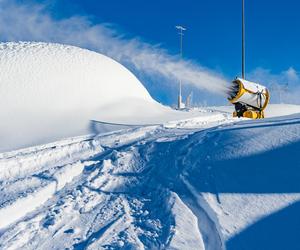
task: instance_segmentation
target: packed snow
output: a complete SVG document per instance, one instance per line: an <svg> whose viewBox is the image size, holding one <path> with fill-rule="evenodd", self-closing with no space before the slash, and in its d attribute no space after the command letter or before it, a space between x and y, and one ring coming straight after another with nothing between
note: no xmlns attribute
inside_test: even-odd
<svg viewBox="0 0 300 250"><path fill-rule="evenodd" d="M96 53L65 45L36 43L9 43L0 45L0 64L15 75L4 74L1 90L8 88L8 95L2 102L9 102L7 109L0 109L1 115L9 119L9 111L16 111L16 120L32 110L27 121L10 124L5 120L1 127L0 180L0 249L145 249L268 250L297 249L300 224L300 168L300 106L281 104L269 106L266 112L267 119L257 120L232 118L232 107L213 107L181 111L174 111L154 101L136 78L120 65L110 59ZM4 131L14 139L9 146L4 144ZM44 126L47 122L39 119L43 114L54 120L41 129L37 125ZM15 129L27 134L18 141ZM50 99L54 104L44 111ZM12 92L20 88L20 93L15 97ZM68 67L58 69L64 61ZM55 141L54 138L66 137L71 137ZM42 135L49 132L51 136L47 138ZM38 144L39 140L51 143ZM19 149L26 144L33 146ZM40 70L34 69L40 64ZM60 70L56 76L55 70Z"/></svg>

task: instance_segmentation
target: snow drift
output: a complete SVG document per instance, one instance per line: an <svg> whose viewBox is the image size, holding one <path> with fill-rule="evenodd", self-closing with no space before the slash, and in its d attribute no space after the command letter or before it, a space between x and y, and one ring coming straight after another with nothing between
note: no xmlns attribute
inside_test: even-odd
<svg viewBox="0 0 300 250"><path fill-rule="evenodd" d="M129 110L142 104L146 109L154 105L157 110L165 108L153 100L147 91L132 73L115 61L103 55L87 50L65 45L41 43L21 42L17 43L0 43L0 115L1 119L0 128L0 151L9 150L56 140L64 137L75 136L89 133L89 120L105 113L107 118L106 108L109 108L110 115L117 116L123 110Z"/></svg>

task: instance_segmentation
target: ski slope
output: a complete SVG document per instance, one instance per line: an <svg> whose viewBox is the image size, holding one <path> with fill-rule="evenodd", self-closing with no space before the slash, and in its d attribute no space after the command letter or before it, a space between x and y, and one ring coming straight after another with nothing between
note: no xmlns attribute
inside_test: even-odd
<svg viewBox="0 0 300 250"><path fill-rule="evenodd" d="M0 249L7 249L214 249L295 249L298 245L298 237L300 225L299 207L300 195L299 185L300 173L299 165L300 139L300 114L294 114L255 121L243 119L232 119L230 113L213 111L210 116L169 122L159 125L134 127L104 134L76 137L48 144L0 154ZM291 108L286 105L286 113ZM216 119L216 112L220 119Z"/></svg>

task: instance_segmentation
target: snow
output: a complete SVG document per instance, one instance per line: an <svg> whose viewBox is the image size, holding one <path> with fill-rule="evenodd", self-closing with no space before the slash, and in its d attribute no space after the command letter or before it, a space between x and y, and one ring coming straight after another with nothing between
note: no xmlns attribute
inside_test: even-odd
<svg viewBox="0 0 300 250"><path fill-rule="evenodd" d="M49 184L43 187L35 189L33 193L27 194L27 196L25 197L19 197L14 201L10 204L4 204L0 209L0 229L1 229L7 226L11 223L21 218L28 213L32 211L36 208L45 203L48 199L52 197L55 192L55 182L50 182Z"/></svg>
<svg viewBox="0 0 300 250"><path fill-rule="evenodd" d="M0 100L0 114L1 118L0 129L0 152L3 152L50 142L69 137L90 134L90 120L130 122L138 120L142 122L149 121L161 122L161 119L173 119L181 115L186 118L186 112L177 112L165 107L153 100L145 88L133 74L117 62L101 54L84 49L66 45L46 43L27 42L11 43L0 43L0 92L5 93Z"/></svg>
<svg viewBox="0 0 300 250"><path fill-rule="evenodd" d="M204 123L203 117L183 120L168 122L161 125L133 127L118 131L87 137L76 137L53 143L2 154L1 162L10 162L9 168L17 169L16 174L9 176L4 163L0 169L2 179L0 186L2 195L0 201L0 247L4 249L66 249L162 249L252 249L280 249L284 246L290 249L294 246L297 236L294 232L300 225L299 216L295 209L300 201L298 182L300 175L298 154L300 147L300 114L270 118L256 121L245 119L234 119L225 113L213 112ZM291 230L282 222L282 218L286 220L290 209L294 217ZM273 239L274 244L264 239L273 234L283 236ZM224 118L214 120L216 113Z"/></svg>
<svg viewBox="0 0 300 250"><path fill-rule="evenodd" d="M192 212L176 194L173 194L174 203L172 209L173 214L176 226L169 247L169 249L184 249L187 245L191 249L205 249L204 243L201 235L198 229L198 220L196 216Z"/></svg>
<svg viewBox="0 0 300 250"><path fill-rule="evenodd" d="M0 249L195 249L218 250L295 249L298 245L300 222L299 208L300 200L299 180L300 124L300 106L281 104L269 105L265 115L269 118L258 120L232 118L232 106L195 109L188 111L174 111L154 101L136 78L120 65L110 59L96 53L65 45L36 43L9 43L0 45L0 54L3 76L0 88L8 91L6 99L0 101L9 103L6 109L0 109L5 118L0 131L15 138L6 145L5 138L1 133L0 176ZM12 115L19 120L28 113L30 117L23 122L13 123ZM49 116L50 121L41 119L43 114ZM16 89L21 89L17 96L13 94ZM63 80L58 80L57 69ZM17 131L25 134L19 138ZM96 120L91 126L89 120ZM25 145L33 145L20 150ZM129 87L135 91L126 91ZM76 126L69 125L76 121Z"/></svg>
<svg viewBox="0 0 300 250"><path fill-rule="evenodd" d="M300 105L286 104L269 104L264 112L265 112L265 116L266 118L270 118L274 117L291 115L296 113L300 113ZM226 112L232 113L234 110L234 106L232 105L228 106L214 107L210 107L210 109Z"/></svg>
<svg viewBox="0 0 300 250"><path fill-rule="evenodd" d="M0 92L6 93L0 100L0 114L1 118L0 129L0 152L4 152L52 142L69 137L106 132L119 129L114 126L107 126L96 124L92 121L97 121L109 123L134 124L161 124L166 122L202 116L207 117L212 115L204 109L190 112L176 111L153 100L142 84L132 73L120 64L102 54L72 46L59 44L32 42L0 43Z"/></svg>
<svg viewBox="0 0 300 250"><path fill-rule="evenodd" d="M63 142L34 147L21 151L17 151L0 154L0 181L8 180L16 178L22 178L32 171L41 171L52 168L58 165L68 164L81 159L81 158L85 158L92 157L102 152L103 150L99 143L93 141L87 137L82 137L78 138L73 138L65 140ZM51 156L55 155L55 157Z"/></svg>

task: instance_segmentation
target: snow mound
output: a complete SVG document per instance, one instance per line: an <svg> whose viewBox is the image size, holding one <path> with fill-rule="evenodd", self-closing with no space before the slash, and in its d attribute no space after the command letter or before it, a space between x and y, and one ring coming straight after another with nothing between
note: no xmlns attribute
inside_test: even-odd
<svg viewBox="0 0 300 250"><path fill-rule="evenodd" d="M140 103L155 104L157 108L162 107L154 101L144 87L131 72L115 61L103 55L88 50L66 45L57 44L26 42L17 43L0 43L0 90L2 94L0 100L0 115L1 119L0 128L0 151L4 151L56 140L61 138L89 133L89 120L97 114L105 112L106 107L113 107L115 103L119 106L129 101L134 102L136 106ZM109 111L117 113L117 106Z"/></svg>

